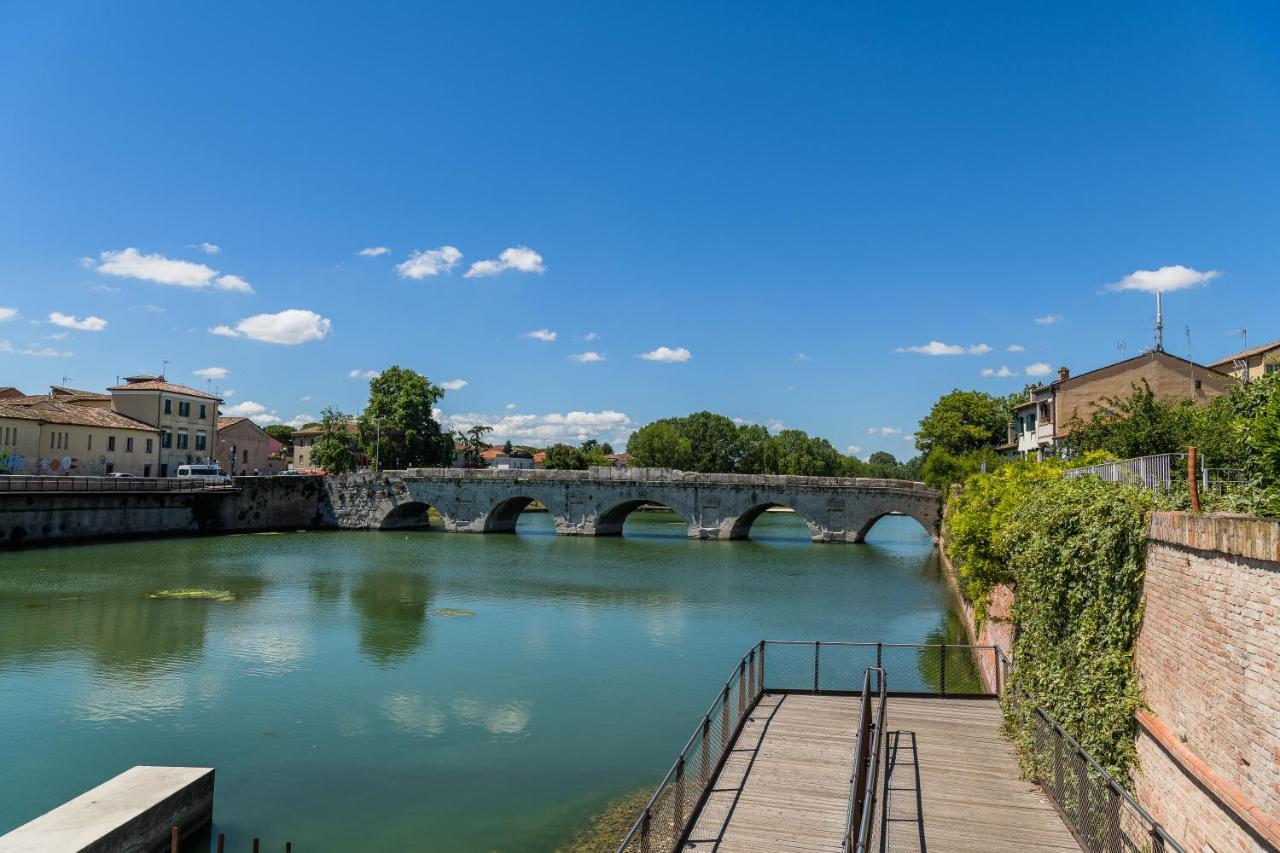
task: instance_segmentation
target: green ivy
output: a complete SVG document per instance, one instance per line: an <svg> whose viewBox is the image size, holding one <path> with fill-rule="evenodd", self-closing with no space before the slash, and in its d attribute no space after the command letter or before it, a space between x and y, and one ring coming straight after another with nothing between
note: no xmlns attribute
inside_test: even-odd
<svg viewBox="0 0 1280 853"><path fill-rule="evenodd" d="M1031 706L1024 697L1032 697L1113 774L1124 781L1135 761L1136 710L1143 704L1135 670L1135 643L1142 616L1142 591L1148 515L1156 499L1150 491L1089 478L1052 480L1031 491L1009 519L1005 540L1016 588L1013 616L1017 626L1013 668L1005 704L1007 722L1030 777L1038 775L1031 739Z"/></svg>

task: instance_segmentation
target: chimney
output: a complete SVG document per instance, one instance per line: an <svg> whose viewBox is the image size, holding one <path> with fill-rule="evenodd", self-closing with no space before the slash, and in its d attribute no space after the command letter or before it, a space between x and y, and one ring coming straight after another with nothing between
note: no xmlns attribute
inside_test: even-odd
<svg viewBox="0 0 1280 853"><path fill-rule="evenodd" d="M1069 378L1070 374L1069 369L1065 366L1061 366L1058 371L1058 382L1065 382Z"/></svg>

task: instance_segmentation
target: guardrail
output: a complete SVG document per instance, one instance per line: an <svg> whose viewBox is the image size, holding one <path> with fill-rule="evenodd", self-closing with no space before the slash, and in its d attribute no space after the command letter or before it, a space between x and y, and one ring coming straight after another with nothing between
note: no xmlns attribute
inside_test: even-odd
<svg viewBox="0 0 1280 853"><path fill-rule="evenodd" d="M1113 776L1104 768L1038 703L1024 695L1022 713L1029 713L1032 726L1032 753L1029 761L1033 778L1041 787L1083 849L1092 853L1129 853L1139 851L1154 853L1186 853L1183 849ZM1006 685L1013 662L999 649L998 654ZM1020 712L1014 698L1014 713Z"/></svg>
<svg viewBox="0 0 1280 853"><path fill-rule="evenodd" d="M867 853L870 848L876 807L876 799L887 702L887 680L883 669L869 667L865 672L860 704L857 734L855 744L855 760L843 846L845 852ZM877 682L876 709L873 715L871 702L872 696L871 681L874 672Z"/></svg>
<svg viewBox="0 0 1280 853"><path fill-rule="evenodd" d="M1170 488L1172 483L1186 479L1186 453L1177 453L1146 456L1097 464L1068 470L1064 473L1069 479L1089 475L1096 476L1107 482L1117 482L1141 485L1149 489Z"/></svg>
<svg viewBox="0 0 1280 853"><path fill-rule="evenodd" d="M215 483L196 478L91 477L60 476L0 475L0 492L114 493L137 492L186 492L235 491L234 483Z"/></svg>

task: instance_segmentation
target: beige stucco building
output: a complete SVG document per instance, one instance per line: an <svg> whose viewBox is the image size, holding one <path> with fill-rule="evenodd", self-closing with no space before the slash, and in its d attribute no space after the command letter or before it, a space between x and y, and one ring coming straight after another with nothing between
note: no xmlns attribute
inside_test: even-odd
<svg viewBox="0 0 1280 853"><path fill-rule="evenodd" d="M108 409L92 406L58 402L48 398L21 397L0 400L0 468L11 474L100 476L118 472L142 477L156 475L160 431L156 428Z"/></svg>
<svg viewBox="0 0 1280 853"><path fill-rule="evenodd" d="M125 384L110 387L112 406L116 412L154 426L161 432L155 470L159 477L174 476L179 465L213 461L218 409L221 400L217 397L190 387L166 381L163 376L135 376L126 378Z"/></svg>
<svg viewBox="0 0 1280 853"><path fill-rule="evenodd" d="M1225 357L1208 365L1216 370L1230 375L1242 381L1249 381L1280 370L1280 340L1244 350Z"/></svg>
<svg viewBox="0 0 1280 853"><path fill-rule="evenodd" d="M214 457L226 472L235 475L270 474L278 471L278 466L271 458L272 454L280 452L281 444L250 419L245 417L218 418Z"/></svg>

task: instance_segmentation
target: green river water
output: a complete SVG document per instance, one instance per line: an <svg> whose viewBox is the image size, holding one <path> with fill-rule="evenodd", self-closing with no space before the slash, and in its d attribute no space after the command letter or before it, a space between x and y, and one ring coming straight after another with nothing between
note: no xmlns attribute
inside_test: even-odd
<svg viewBox="0 0 1280 853"><path fill-rule="evenodd" d="M216 766L215 830L228 833L228 850L248 850L248 837L262 836L265 850L328 850L545 851L565 842L581 822L623 794L657 783L740 655L761 638L964 642L930 539L910 518L886 517L862 545L811 545L804 525L794 515L765 514L745 542L689 542L682 523L665 513L634 513L622 538L556 538L546 514L526 513L516 535L469 536L432 532L302 533L131 541L0 553L0 835L135 764ZM189 588L229 591L234 601L156 600L147 593Z"/></svg>

